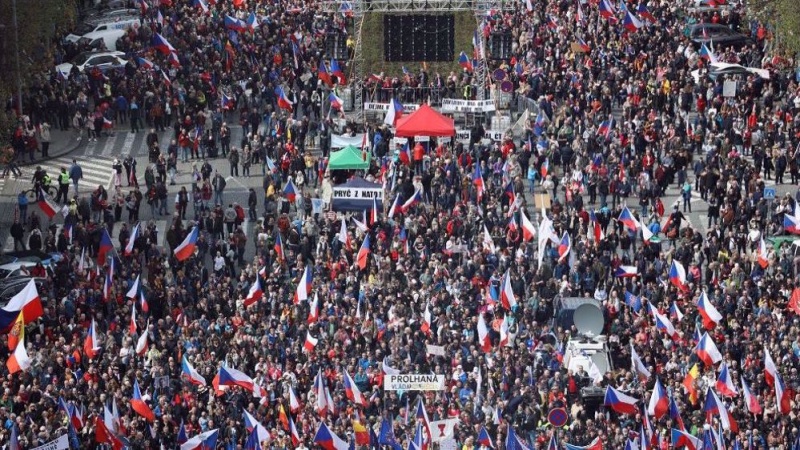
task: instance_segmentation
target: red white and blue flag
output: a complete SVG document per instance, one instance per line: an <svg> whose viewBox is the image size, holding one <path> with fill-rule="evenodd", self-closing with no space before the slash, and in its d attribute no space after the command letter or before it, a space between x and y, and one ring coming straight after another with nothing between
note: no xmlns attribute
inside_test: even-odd
<svg viewBox="0 0 800 450"><path fill-rule="evenodd" d="M620 414L636 415L639 411L637 404L638 400L616 389L609 385L606 390L604 400L604 406L610 407L611 409Z"/></svg>

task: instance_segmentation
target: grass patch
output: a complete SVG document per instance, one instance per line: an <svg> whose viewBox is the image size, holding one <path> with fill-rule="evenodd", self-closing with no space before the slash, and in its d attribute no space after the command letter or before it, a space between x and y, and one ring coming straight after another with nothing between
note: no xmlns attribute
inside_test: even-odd
<svg viewBox="0 0 800 450"><path fill-rule="evenodd" d="M386 76L402 78L402 66L406 66L411 73L417 73L423 62L416 61L400 62L386 62L384 58L384 46L383 13L369 12L365 14L362 32L362 51L364 62L365 74L384 72ZM476 20L473 12L467 11L454 12L454 58L452 62L427 62L428 72L431 77L437 72L445 76L451 71L461 71L458 61L458 56L462 50L471 56L472 50L472 34L476 27Z"/></svg>

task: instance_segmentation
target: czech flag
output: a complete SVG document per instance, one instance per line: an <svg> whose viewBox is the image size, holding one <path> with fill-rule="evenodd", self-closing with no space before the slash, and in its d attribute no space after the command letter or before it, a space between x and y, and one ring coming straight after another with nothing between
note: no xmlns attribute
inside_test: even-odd
<svg viewBox="0 0 800 450"><path fill-rule="evenodd" d="M764 351L765 355L764 368L764 372L765 380L769 386L774 386L776 379L779 378L779 373L776 365L769 351L765 346Z"/></svg>
<svg viewBox="0 0 800 450"><path fill-rule="evenodd" d="M613 128L615 123L615 119L611 119L601 122L598 128L597 134L603 136L607 139L609 137L610 133ZM603 0L604 3L607 0Z"/></svg>
<svg viewBox="0 0 800 450"><path fill-rule="evenodd" d="M710 386L707 390L706 399L704 405L704 411L708 417L714 414L718 414L720 423L723 429L733 431L734 433L738 432L738 425L734 418L725 405L719 398Z"/></svg>
<svg viewBox="0 0 800 450"><path fill-rule="evenodd" d="M279 261L283 261L285 259L285 255L283 247L282 240L280 232L278 232L276 238L275 244L274 245L274 249L276 253L276 255Z"/></svg>
<svg viewBox="0 0 800 450"><path fill-rule="evenodd" d="M155 33L152 39L152 47L153 47L164 55L168 55L176 52L176 49L162 36L158 33Z"/></svg>
<svg viewBox="0 0 800 450"><path fill-rule="evenodd" d="M149 70L154 68L154 63L153 63L147 59L142 57L137 57L137 62L140 68L144 68Z"/></svg>
<svg viewBox="0 0 800 450"><path fill-rule="evenodd" d="M615 271L615 277L622 278L633 278L638 276L638 269L634 266L620 265Z"/></svg>
<svg viewBox="0 0 800 450"><path fill-rule="evenodd" d="M193 6L198 7L202 9L205 14L209 11L208 5L205 0L194 0L193 5Z"/></svg>
<svg viewBox="0 0 800 450"><path fill-rule="evenodd" d="M40 297L34 280L31 278L24 288L10 299L6 305L0 309L0 332L6 332L10 329L21 314L23 315L25 324L29 324L43 315L43 309Z"/></svg>
<svg viewBox="0 0 800 450"><path fill-rule="evenodd" d="M608 385L607 387L604 399L604 406L610 407L613 410L618 413L623 414L636 415L639 411L637 404L638 400L623 393Z"/></svg>
<svg viewBox="0 0 800 450"><path fill-rule="evenodd" d="M189 362L186 356L187 355L183 355L182 362L182 374L191 384L201 386L206 386L206 381L196 370Z"/></svg>
<svg viewBox="0 0 800 450"><path fill-rule="evenodd" d="M540 174L543 180L547 177L549 170L549 158L545 158L545 159L540 168Z"/></svg>
<svg viewBox="0 0 800 450"><path fill-rule="evenodd" d="M254 432L257 434L259 442L267 441L271 439L271 435L267 429L246 410L243 410L244 419L246 430L249 432Z"/></svg>
<svg viewBox="0 0 800 450"><path fill-rule="evenodd" d="M631 343L631 350L632 368L641 382L643 383L647 381L651 375L650 371L646 367Z"/></svg>
<svg viewBox="0 0 800 450"><path fill-rule="evenodd" d="M629 11L626 11L625 16L623 23L625 29L631 32L635 32L636 31L644 26L643 22L634 15Z"/></svg>
<svg viewBox="0 0 800 450"><path fill-rule="evenodd" d="M96 324L94 318L93 318L91 323L86 337L84 343L84 352L86 356L92 359L98 354L101 348L99 345L99 341L96 329Z"/></svg>
<svg viewBox="0 0 800 450"><path fill-rule="evenodd" d="M782 379L778 376L775 380L775 390L776 404L780 413L784 415L788 415L791 411L791 393L787 392L786 388Z"/></svg>
<svg viewBox="0 0 800 450"><path fill-rule="evenodd" d="M596 437L591 443L585 446L577 446L566 443L564 445L564 450L603 450L603 445L602 441L600 437Z"/></svg>
<svg viewBox="0 0 800 450"><path fill-rule="evenodd" d="M332 91L329 95L329 99L330 105L333 110L341 110L343 106L343 100L339 97L333 92Z"/></svg>
<svg viewBox="0 0 800 450"><path fill-rule="evenodd" d="M29 357L25 348L25 343L24 336L22 336L16 346L14 351L7 360L6 364L9 374L26 371L32 364L33 360Z"/></svg>
<svg viewBox="0 0 800 450"><path fill-rule="evenodd" d="M410 155L409 144L407 140L402 146L399 152L399 159L402 163L406 165L410 165L411 157L410 159Z"/></svg>
<svg viewBox="0 0 800 450"><path fill-rule="evenodd" d="M318 79L322 81L331 88L333 84L331 77L331 73L325 61L321 61L320 65L318 69Z"/></svg>
<svg viewBox="0 0 800 450"><path fill-rule="evenodd" d="M656 18L653 15L649 10L644 3L639 3L637 10L638 14L644 19L653 23L657 22Z"/></svg>
<svg viewBox="0 0 800 450"><path fill-rule="evenodd" d="M571 249L571 240L569 234L565 231L558 246L559 262L565 259L569 253Z"/></svg>
<svg viewBox="0 0 800 450"><path fill-rule="evenodd" d="M235 103L233 98L229 97L223 93L222 94L220 100L221 105L221 109L226 110L231 110L235 108Z"/></svg>
<svg viewBox="0 0 800 450"><path fill-rule="evenodd" d="M671 433L672 448L679 448L683 447L687 450L699 450L703 448L703 441L693 436L687 432L679 429L672 428Z"/></svg>
<svg viewBox="0 0 800 450"><path fill-rule="evenodd" d="M394 127L399 119L403 116L404 112L404 107L399 101L394 98L392 98L389 104L389 107L386 114L384 118L384 123L388 126ZM403 161L407 164L410 162Z"/></svg>
<svg viewBox="0 0 800 450"><path fill-rule="evenodd" d="M251 377L238 370L222 365L219 370L218 375L219 378L218 383L219 386L238 386L250 392L254 392L256 384Z"/></svg>
<svg viewBox="0 0 800 450"><path fill-rule="evenodd" d="M213 429L194 436L183 444L181 444L180 450L208 450L215 449L218 437L218 429Z"/></svg>
<svg viewBox="0 0 800 450"><path fill-rule="evenodd" d="M247 27L249 31L253 32L257 28L258 28L260 24L256 15L255 12L251 12L246 22Z"/></svg>
<svg viewBox="0 0 800 450"><path fill-rule="evenodd" d="M325 450L349 450L349 444L343 440L331 431L325 423L321 421L317 431L314 437L313 442L315 443Z"/></svg>
<svg viewBox="0 0 800 450"><path fill-rule="evenodd" d="M136 355L143 356L146 352L148 348L148 342L149 320L147 325L138 339L135 349Z"/></svg>
<svg viewBox="0 0 800 450"><path fill-rule="evenodd" d="M476 442L480 445L484 446L488 448L493 448L493 441L488 433L488 432L484 426L481 426Z"/></svg>
<svg viewBox="0 0 800 450"><path fill-rule="evenodd" d="M138 237L140 228L140 223L137 224L132 231L124 249L124 255L129 256L132 254L135 242Z"/></svg>
<svg viewBox="0 0 800 450"><path fill-rule="evenodd" d="M536 233L536 229L532 223L525 214L524 211L520 210L520 216L523 234L523 238L526 242L530 241L535 237Z"/></svg>
<svg viewBox="0 0 800 450"><path fill-rule="evenodd" d="M684 315L680 310L678 307L677 302L673 301L670 308L670 318L674 319L679 322L683 319Z"/></svg>
<svg viewBox="0 0 800 450"><path fill-rule="evenodd" d="M342 85L346 84L346 79L345 75L343 71L339 65L336 59L331 59L330 67L332 75L335 75L338 79L338 84Z"/></svg>
<svg viewBox="0 0 800 450"><path fill-rule="evenodd" d="M587 44L585 40L580 37L576 37L577 43L580 48L584 53L588 53L591 51L591 47Z"/></svg>
<svg viewBox="0 0 800 450"><path fill-rule="evenodd" d="M757 255L757 259L758 263L762 268L762 269L766 269L769 265L769 256L766 244L762 236L759 243Z"/></svg>
<svg viewBox="0 0 800 450"><path fill-rule="evenodd" d="M314 338L310 333L310 331L307 331L307 335L304 344L304 350L309 353L313 352L318 342L318 338Z"/></svg>
<svg viewBox="0 0 800 450"><path fill-rule="evenodd" d="M294 297L294 304L299 304L300 301L308 300L309 294L312 288L313 280L313 275L311 271L310 265L306 265L304 272L298 283Z"/></svg>
<svg viewBox="0 0 800 450"><path fill-rule="evenodd" d="M348 370L344 370L344 378L343 380L346 396L357 405L364 407L367 404L364 397L356 385L354 381L347 371Z"/></svg>
<svg viewBox="0 0 800 450"><path fill-rule="evenodd" d="M658 420L669 412L669 399L663 386L660 382L659 378L657 376L655 385L652 392L648 407L647 412L657 420Z"/></svg>
<svg viewBox="0 0 800 450"><path fill-rule="evenodd" d="M173 253L177 260L181 262L187 260L191 256L192 256L196 248L196 244L198 237L199 229L196 224L191 231L186 237L180 245L174 249Z"/></svg>
<svg viewBox="0 0 800 450"><path fill-rule="evenodd" d="M474 70L472 62L468 57L465 52L462 51L459 56L459 57L458 61L460 66L470 72Z"/></svg>
<svg viewBox="0 0 800 450"><path fill-rule="evenodd" d="M606 18L612 23L616 23L618 20L615 16L616 12L614 8L608 0L601 0L598 5L599 11L600 16Z"/></svg>
<svg viewBox="0 0 800 450"><path fill-rule="evenodd" d="M279 108L284 109L290 112L293 110L293 104L286 96L282 86L275 87L275 93L277 97L277 103Z"/></svg>
<svg viewBox="0 0 800 450"><path fill-rule="evenodd" d="M710 367L722 360L722 355L710 336L706 331L702 336L695 349L697 355L706 365Z"/></svg>
<svg viewBox="0 0 800 450"><path fill-rule="evenodd" d="M106 264L107 253L114 250L112 241L107 229L108 228L104 228L103 231L98 249L98 253L97 262L98 266L102 266Z"/></svg>
<svg viewBox="0 0 800 450"><path fill-rule="evenodd" d="M263 290L261 284L260 277L256 277L255 282L251 286L248 293L246 298L244 300L244 306L248 307L256 303L263 298Z"/></svg>
<svg viewBox="0 0 800 450"><path fill-rule="evenodd" d="M226 29L234 31L238 33L247 31L247 24L243 21L237 18L232 17L229 15L224 16L224 25Z"/></svg>
<svg viewBox="0 0 800 450"><path fill-rule="evenodd" d="M401 207L401 210L404 212L408 211L409 209L418 203L421 202L422 198L421 194L421 190L417 190L414 195L407 200Z"/></svg>
<svg viewBox="0 0 800 450"><path fill-rule="evenodd" d="M631 231L635 232L639 229L640 224L633 215L626 205L621 212L619 218L618 216L618 221L624 225Z"/></svg>
<svg viewBox="0 0 800 450"><path fill-rule="evenodd" d="M475 169L472 176L472 181L476 188L478 201L479 202L481 201L485 187L481 169L479 161L478 163L477 161Z"/></svg>
<svg viewBox="0 0 800 450"><path fill-rule="evenodd" d="M670 282L680 290L685 292L688 291L688 287L686 283L686 273L684 268L682 264L675 259L673 259L671 267L669 272L669 276Z"/></svg>
<svg viewBox="0 0 800 450"><path fill-rule="evenodd" d="M784 220L783 225L785 231L791 234L800 235L800 219L794 215L787 212L784 215Z"/></svg>
<svg viewBox="0 0 800 450"><path fill-rule="evenodd" d="M662 330L669 336L675 341L679 336L673 325L666 316L662 315L651 303L648 303L650 311L653 316L655 324L658 329Z"/></svg>
<svg viewBox="0 0 800 450"><path fill-rule="evenodd" d="M758 415L762 413L762 409L757 399L751 392L743 377L741 377L742 391L744 400L748 410L751 414Z"/></svg>
<svg viewBox="0 0 800 450"><path fill-rule="evenodd" d="M356 257L356 262L359 268L363 270L367 267L368 257L370 253L370 238L368 234L367 234L360 248Z"/></svg>
<svg viewBox="0 0 800 450"><path fill-rule="evenodd" d="M307 323L310 324L317 322L319 319L319 301L316 293L310 305L309 312L307 319Z"/></svg>
<svg viewBox="0 0 800 450"><path fill-rule="evenodd" d="M292 444L296 448L300 446L301 440L299 434L299 433L291 416L288 417L289 421L289 425Z"/></svg>
<svg viewBox="0 0 800 450"><path fill-rule="evenodd" d="M708 330L713 330L716 325L722 320L722 315L709 300L704 290L698 299L697 303L698 313L702 316L703 326Z"/></svg>
<svg viewBox="0 0 800 450"><path fill-rule="evenodd" d="M482 350L487 353L491 351L492 347L491 340L487 326L483 315L479 313L477 325L477 329L479 340L480 345Z"/></svg>
<svg viewBox="0 0 800 450"><path fill-rule="evenodd" d="M500 293L500 297L501 303L506 310L510 310L517 305L517 302L511 285L510 274L510 269L507 269L504 276L501 284Z"/></svg>
<svg viewBox="0 0 800 450"><path fill-rule="evenodd" d="M296 199L297 195L297 190L292 180L289 179L282 192L289 202L294 203Z"/></svg>
<svg viewBox="0 0 800 450"><path fill-rule="evenodd" d="M145 402L142 398L140 390L138 383L138 380L134 380L133 392L133 396L131 400L130 399L131 408L137 413L148 421L153 423L155 419L155 415L149 406Z"/></svg>

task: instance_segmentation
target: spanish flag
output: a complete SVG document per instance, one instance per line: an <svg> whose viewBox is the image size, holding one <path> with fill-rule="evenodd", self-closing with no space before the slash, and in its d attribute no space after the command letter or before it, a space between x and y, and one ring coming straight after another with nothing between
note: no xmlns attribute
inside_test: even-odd
<svg viewBox="0 0 800 450"><path fill-rule="evenodd" d="M24 337L24 313L20 311L10 330L8 334L8 347L9 351L14 351L18 344Z"/></svg>
<svg viewBox="0 0 800 450"><path fill-rule="evenodd" d="M697 380L700 375L698 367L696 363L687 373L683 381L683 385L686 389L689 395L689 399L692 404L696 406L698 399L698 393L697 389L694 384L695 380Z"/></svg>
<svg viewBox="0 0 800 450"><path fill-rule="evenodd" d="M352 424L356 442L357 445L370 445L370 437L368 429L358 420L353 420Z"/></svg>
<svg viewBox="0 0 800 450"><path fill-rule="evenodd" d="M10 374L22 371L25 371L31 366L32 362L25 349L24 337L21 337L13 354L7 359L6 365Z"/></svg>

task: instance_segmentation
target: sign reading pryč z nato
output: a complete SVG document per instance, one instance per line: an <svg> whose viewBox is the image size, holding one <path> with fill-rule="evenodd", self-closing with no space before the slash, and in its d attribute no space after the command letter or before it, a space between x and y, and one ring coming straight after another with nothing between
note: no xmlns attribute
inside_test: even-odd
<svg viewBox="0 0 800 450"><path fill-rule="evenodd" d="M391 391L396 391L400 390L407 391L443 391L445 388L445 375L423 374L404 374L388 375L384 376L384 390Z"/></svg>

